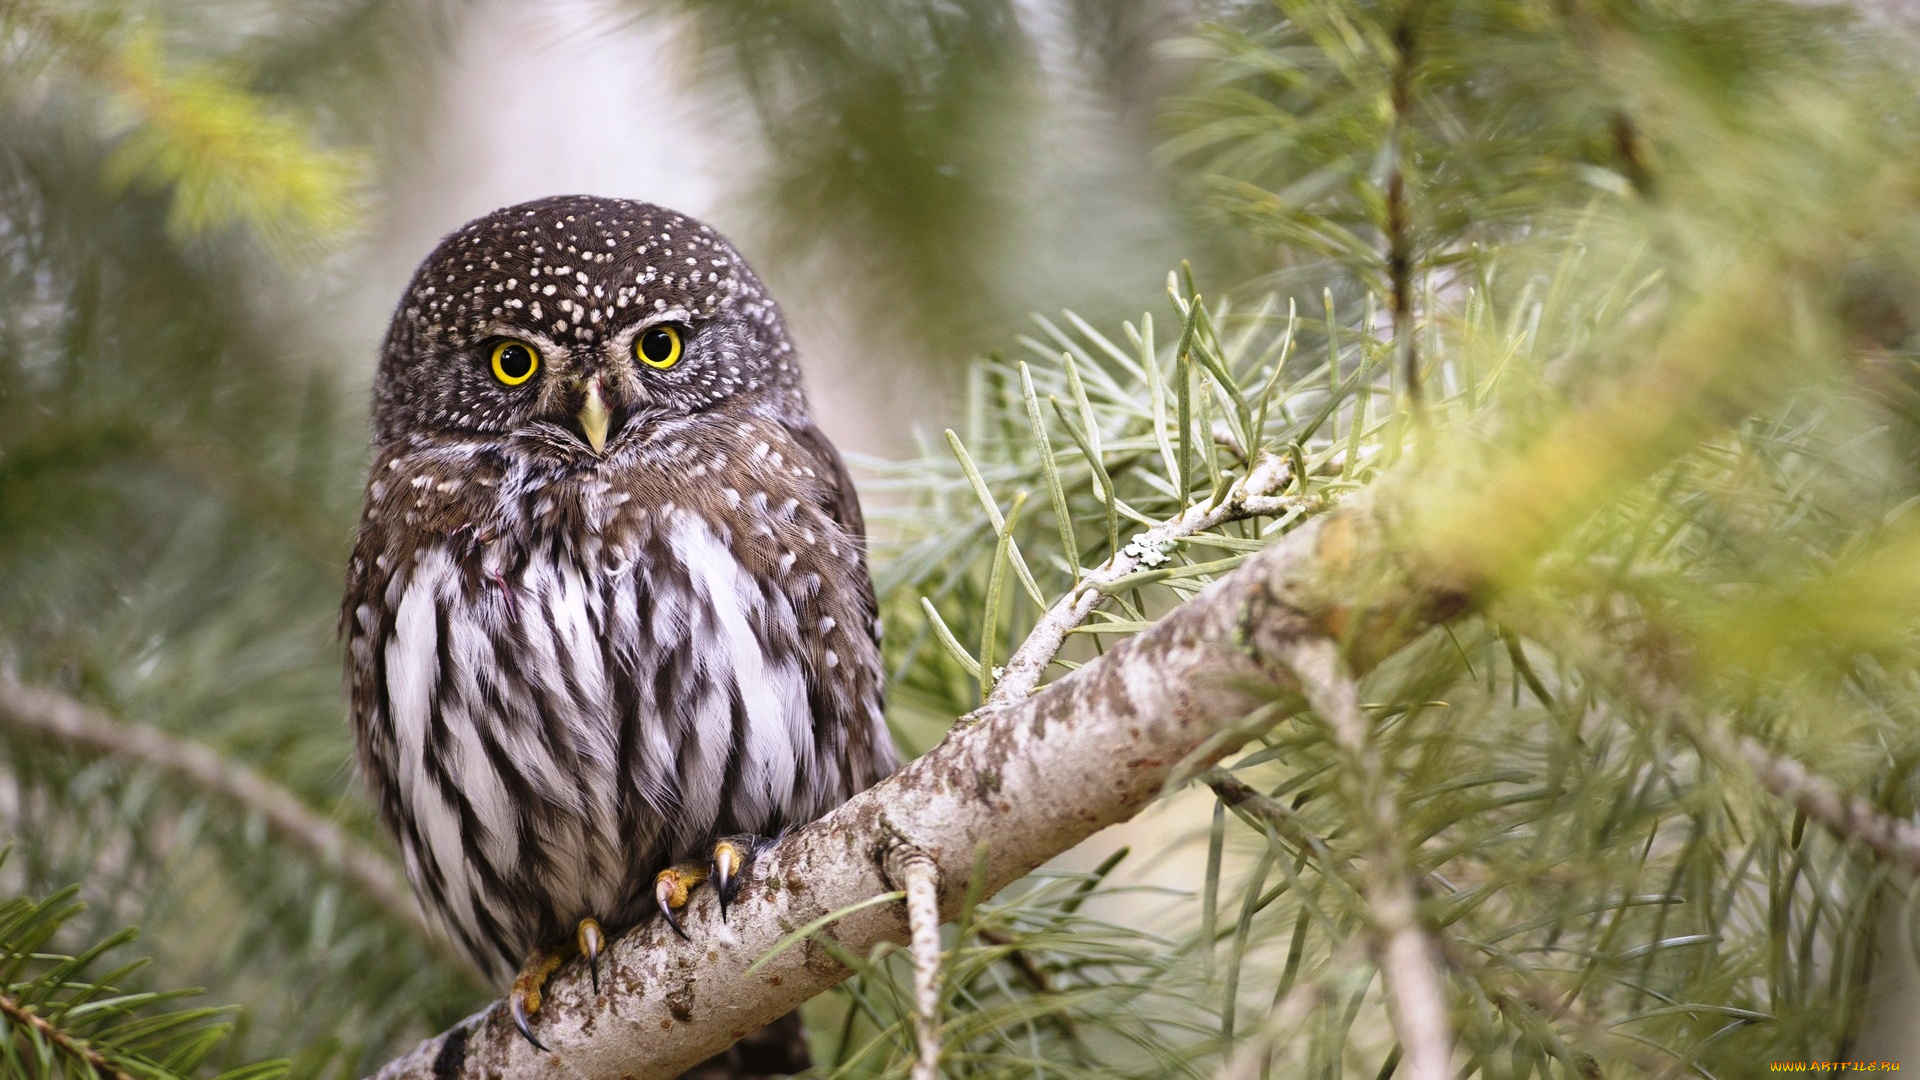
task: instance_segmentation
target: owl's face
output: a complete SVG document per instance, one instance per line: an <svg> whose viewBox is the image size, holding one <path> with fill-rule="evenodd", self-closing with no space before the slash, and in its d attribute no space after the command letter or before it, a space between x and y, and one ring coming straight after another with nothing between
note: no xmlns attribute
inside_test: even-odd
<svg viewBox="0 0 1920 1080"><path fill-rule="evenodd" d="M802 408L793 351L777 308L737 251L707 225L649 203L575 196L551 198L507 208L472 222L443 241L416 273L389 330L376 387L375 428L378 442L466 435L524 439L590 464L655 421L713 410L724 403L776 414Z"/></svg>

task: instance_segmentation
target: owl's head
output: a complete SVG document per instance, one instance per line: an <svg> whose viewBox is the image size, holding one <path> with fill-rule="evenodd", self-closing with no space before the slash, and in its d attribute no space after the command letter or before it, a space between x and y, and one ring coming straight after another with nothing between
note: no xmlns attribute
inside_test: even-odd
<svg viewBox="0 0 1920 1080"><path fill-rule="evenodd" d="M479 218L446 238L417 270L389 329L376 383L375 434L381 444L408 437L522 436L590 461L652 422L716 409L724 404L778 415L803 409L794 354L780 314L758 278L728 241L699 221L648 203L568 195L524 203Z"/></svg>

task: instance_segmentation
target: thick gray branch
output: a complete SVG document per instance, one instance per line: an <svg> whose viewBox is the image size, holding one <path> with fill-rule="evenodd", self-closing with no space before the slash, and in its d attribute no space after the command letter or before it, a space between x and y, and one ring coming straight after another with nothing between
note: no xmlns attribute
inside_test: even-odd
<svg viewBox="0 0 1920 1080"><path fill-rule="evenodd" d="M1379 528L1363 509L1350 507L1296 530L1134 638L1033 695L954 730L939 746L822 820L796 830L757 863L726 924L719 922L710 891L699 892L683 919L692 941L680 942L656 920L620 938L602 960L602 992L596 996L577 961L557 972L534 1030L553 1052L542 1055L518 1036L497 1005L451 1033L429 1040L381 1071L382 1080L563 1076L608 1080L668 1079L848 977L827 949L804 942L747 971L794 930L892 890L882 865L887 852L902 842L927 855L936 866L942 917L954 915L977 865L988 896L1094 832L1133 815L1160 794L1175 771L1216 760L1234 747L1216 734L1293 686L1279 659L1296 643L1365 626L1368 648L1351 650L1360 667L1464 605L1462 591L1375 572L1358 588L1347 568L1381 566ZM854 954L908 937L903 904L892 902L858 909L821 931Z"/></svg>

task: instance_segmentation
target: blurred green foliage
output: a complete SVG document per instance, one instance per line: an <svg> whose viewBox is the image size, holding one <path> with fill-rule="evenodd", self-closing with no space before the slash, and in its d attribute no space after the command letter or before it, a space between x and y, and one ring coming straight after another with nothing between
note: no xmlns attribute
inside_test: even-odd
<svg viewBox="0 0 1920 1080"><path fill-rule="evenodd" d="M937 355L958 343L1006 348L966 368L963 414L914 461L866 463L899 738L918 752L979 703L1039 615L1150 526L1213 501L1264 459L1288 460L1297 512L1208 529L1107 593L1050 670L1056 676L1119 642L1322 509L1361 497L1387 510L1404 565L1472 571L1483 606L1387 658L1361 684L1400 802L1427 920L1443 944L1464 1076L1749 1075L1766 1059L1844 1059L1858 1038L1872 969L1886 963L1911 882L1700 748L1707 727L1749 735L1901 817L1914 812L1920 379L1914 348L1920 145L1909 27L1880 12L1756 0L1274 0L1270 3L689 2L623 8L682 15L716 97L754 108L768 165L754 180L780 250L861 281ZM344 358L293 356L269 315L310 264L347 245L404 144L391 136L418 65L458 12L405 3L163 5L0 0L0 670L264 773L348 835L381 844L351 767L332 625L364 461L363 407ZM1273 708L1234 729L1255 741L1205 780L1252 797L1187 808L1208 869L1175 894L1122 886L1142 852L1087 874L1042 874L948 927L944 1057L949 1076L1210 1076L1236 1049L1255 1075L1384 1076L1398 1059L1366 937L1360 821L1323 722ZM152 965L79 979L164 1026L160 991L195 983L244 1008L224 1042L194 1013L171 1048L145 1051L76 1025L68 1033L156 1079L287 1058L294 1077L360 1075L489 996L334 867L276 838L260 814L165 770L59 746L0 721L0 823L16 845L0 872L0 909L1 1000L62 1025L47 971L138 922ZM1007 341L996 319L1043 302L1020 248L1049 215L1092 214L1128 281L1166 274L1143 189L1161 192L1191 262L1133 320L1050 313ZM881 954L810 1011L821 1075L903 1075L912 1053L905 965ZM1035 161L1077 152L1075 125L1101 126L1124 167L1085 165L1061 195L1038 193ZM50 1076L64 1050L10 1018L8 1074Z"/></svg>
<svg viewBox="0 0 1920 1080"><path fill-rule="evenodd" d="M906 4L853 0L806 4L768 4L750 0L694 0L681 6L691 12L712 64L742 83L764 131L771 161L757 198L772 208L772 241L802 258L823 256L888 293L876 309L903 302L929 319L932 334L961 333L992 309L994 256L1006 246L1001 230L1017 220L1021 184L1015 164L1029 153L1025 120L1033 105L1036 58L1011 0L963 0L941 4Z"/></svg>
<svg viewBox="0 0 1920 1080"><path fill-rule="evenodd" d="M9 1075L160 1080L194 1075L231 1027L218 1021L233 1010L170 1007L173 1001L194 992L126 992L118 985L143 966L140 960L102 972L102 959L136 936L130 931L114 935L76 956L62 955L48 945L84 906L73 899L80 887L73 886L39 902L17 897L0 905L0 984L6 989L0 1008L8 1036L0 1051ZM274 1080L286 1072L288 1063L284 1060L245 1065L220 1073L216 1080Z"/></svg>
<svg viewBox="0 0 1920 1080"><path fill-rule="evenodd" d="M286 354L260 321L273 259L312 255L355 219L357 155L329 148L300 102L262 92L241 72L276 41L252 40L238 56L203 27L198 55L165 30L162 10L9 3L0 15L0 383L0 650L13 677L66 692L253 766L356 833L372 837L372 817L351 776L332 621L363 468L364 421L343 372ZM7 832L18 841L6 887L37 896L83 881L89 909L66 920L62 944L77 951L132 922L144 925L153 967L127 975L131 989L208 985L220 1002L246 1001L236 1038L214 1047L207 1068L265 1057L294 1058L296 1074L363 1071L394 1045L458 1017L481 996L407 927L371 907L327 869L272 842L258 817L164 774L70 754L14 732L5 737ZM314 50L312 27L288 19L281 31Z"/></svg>

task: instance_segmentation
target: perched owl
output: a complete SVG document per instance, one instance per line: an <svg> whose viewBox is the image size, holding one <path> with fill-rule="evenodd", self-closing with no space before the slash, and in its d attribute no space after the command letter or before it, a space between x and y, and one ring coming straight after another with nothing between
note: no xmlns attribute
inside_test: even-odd
<svg viewBox="0 0 1920 1080"><path fill-rule="evenodd" d="M892 771L897 759L883 720L879 632L858 504L842 459L811 419L781 312L737 251L706 224L648 203L562 196L514 206L478 219L444 240L413 276L386 337L373 395L374 458L343 606L349 693L361 764L417 894L464 952L503 981L514 972L511 1012L527 1039L547 973L577 949L595 966L603 941L659 909L673 926L690 889L711 878L725 908L766 836L816 818Z"/></svg>

